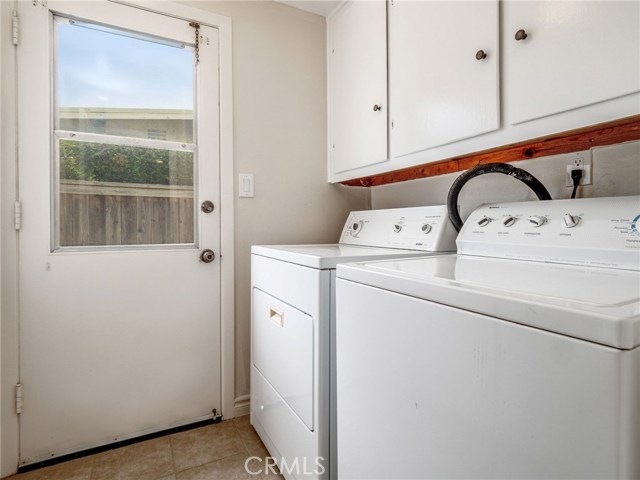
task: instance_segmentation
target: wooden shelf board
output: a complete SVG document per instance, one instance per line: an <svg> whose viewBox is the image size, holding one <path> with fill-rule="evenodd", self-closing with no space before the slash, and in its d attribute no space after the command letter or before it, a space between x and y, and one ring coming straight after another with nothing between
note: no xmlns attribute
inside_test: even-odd
<svg viewBox="0 0 640 480"><path fill-rule="evenodd" d="M640 140L640 114L612 121L533 139L438 161L385 173L367 176L341 182L341 184L351 186L370 187L424 178L466 170L480 164L495 162L509 162L588 150L595 147L609 145L636 140Z"/></svg>

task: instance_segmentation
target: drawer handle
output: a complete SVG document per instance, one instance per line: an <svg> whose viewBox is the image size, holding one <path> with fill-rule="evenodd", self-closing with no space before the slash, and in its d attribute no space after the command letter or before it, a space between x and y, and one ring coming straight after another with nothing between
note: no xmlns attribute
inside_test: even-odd
<svg viewBox="0 0 640 480"><path fill-rule="evenodd" d="M277 310L273 308L270 308L270 319L275 323L281 327L283 327L283 321L284 313Z"/></svg>

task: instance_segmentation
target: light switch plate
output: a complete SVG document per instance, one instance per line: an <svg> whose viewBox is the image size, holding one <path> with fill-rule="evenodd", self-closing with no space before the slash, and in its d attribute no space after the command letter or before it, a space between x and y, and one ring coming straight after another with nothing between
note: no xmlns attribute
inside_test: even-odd
<svg viewBox="0 0 640 480"><path fill-rule="evenodd" d="M254 174L239 174L239 197L245 197L250 198L254 197Z"/></svg>

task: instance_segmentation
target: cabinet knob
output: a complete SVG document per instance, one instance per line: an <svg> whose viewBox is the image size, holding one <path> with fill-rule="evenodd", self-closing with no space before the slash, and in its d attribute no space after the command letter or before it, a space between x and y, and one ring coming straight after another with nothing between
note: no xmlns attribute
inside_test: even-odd
<svg viewBox="0 0 640 480"><path fill-rule="evenodd" d="M373 111L376 112L382 110L382 106L380 105L374 105L373 107Z"/></svg>
<svg viewBox="0 0 640 480"><path fill-rule="evenodd" d="M523 40L527 38L527 34L524 29L521 29L516 32L515 37L516 40L519 41Z"/></svg>
<svg viewBox="0 0 640 480"><path fill-rule="evenodd" d="M487 53L483 50L478 50L475 56L476 60L480 60L479 61L484 59L487 57Z"/></svg>

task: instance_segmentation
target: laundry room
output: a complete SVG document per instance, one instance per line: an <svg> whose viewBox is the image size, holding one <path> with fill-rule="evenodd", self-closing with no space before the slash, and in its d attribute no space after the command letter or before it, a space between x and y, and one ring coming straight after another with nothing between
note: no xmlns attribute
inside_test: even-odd
<svg viewBox="0 0 640 480"><path fill-rule="evenodd" d="M640 120L640 0L287 0L2 0L0 8L0 477L18 480L287 478L292 479L581 478L640 479Z"/></svg>

